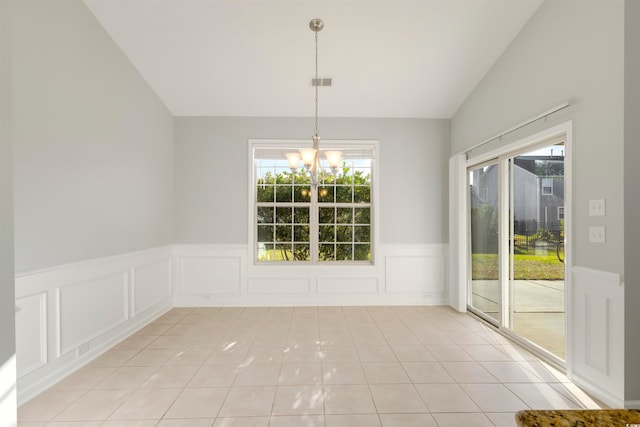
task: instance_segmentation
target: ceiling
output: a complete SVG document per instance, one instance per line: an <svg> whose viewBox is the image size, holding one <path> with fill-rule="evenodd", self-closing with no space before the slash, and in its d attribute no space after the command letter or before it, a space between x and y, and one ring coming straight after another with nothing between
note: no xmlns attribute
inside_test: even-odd
<svg viewBox="0 0 640 427"><path fill-rule="evenodd" d="M307 25L312 18L321 18L326 25L319 35L319 75L334 77L333 87L319 89L319 116L331 117L451 118L463 102L541 4L542 0L84 0L90 10L175 116L229 116L306 117L314 115L314 91L310 81L314 73L314 34Z"/></svg>

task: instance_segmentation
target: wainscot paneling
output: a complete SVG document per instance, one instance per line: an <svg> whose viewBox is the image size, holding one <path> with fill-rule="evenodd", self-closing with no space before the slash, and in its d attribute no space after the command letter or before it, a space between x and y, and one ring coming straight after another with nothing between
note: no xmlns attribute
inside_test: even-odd
<svg viewBox="0 0 640 427"><path fill-rule="evenodd" d="M46 292L36 294L22 297L16 299L16 352L23 356L17 359L17 376L23 376L39 368L47 363L47 317Z"/></svg>
<svg viewBox="0 0 640 427"><path fill-rule="evenodd" d="M133 267L131 280L132 288L132 315L135 316L141 313L162 301L172 297L172 283L173 279L172 274L172 259L162 259L162 260L141 266Z"/></svg>
<svg viewBox="0 0 640 427"><path fill-rule="evenodd" d="M16 275L16 305L19 310L16 314L17 354L18 378L17 382L18 403L22 404L81 367L171 308L173 247L167 246L138 252L91 260Z"/></svg>
<svg viewBox="0 0 640 427"><path fill-rule="evenodd" d="M611 406L620 407L624 406L624 335L624 287L618 274L594 270L582 267L573 267L571 320L572 338L570 342L569 356L572 360L572 369L571 376L574 381L585 388L595 396Z"/></svg>
<svg viewBox="0 0 640 427"><path fill-rule="evenodd" d="M128 317L128 304L127 293L128 277L127 272L119 272L108 276L97 278L83 282L65 285L57 288L56 308L57 318L57 358L98 337L102 334L126 321Z"/></svg>
<svg viewBox="0 0 640 427"><path fill-rule="evenodd" d="M240 292L241 259L239 257L225 256L192 256L180 257L178 263L178 269L180 273L179 289L182 294L235 294Z"/></svg>
<svg viewBox="0 0 640 427"><path fill-rule="evenodd" d="M298 278L248 278L248 293L253 294L309 294L311 290L310 282L309 278L302 277Z"/></svg>
<svg viewBox="0 0 640 427"><path fill-rule="evenodd" d="M324 305L447 304L446 281L446 259L448 245L424 245L378 245L376 265L348 265L326 264L319 265L289 264L253 264L248 245L176 245L176 267L175 306L263 306Z"/></svg>
<svg viewBox="0 0 640 427"><path fill-rule="evenodd" d="M411 256L405 257L395 256L391 256L386 258L386 268L387 274L386 281L388 293L413 293L436 294L444 292L444 256Z"/></svg>
<svg viewBox="0 0 640 427"><path fill-rule="evenodd" d="M319 294L374 294L378 293L378 278L362 278L352 277L348 278L342 277L323 277L318 279L317 290Z"/></svg>
<svg viewBox="0 0 640 427"><path fill-rule="evenodd" d="M22 404L81 367L175 306L267 306L352 305L407 305L446 304L446 263L447 245L378 245L375 265L254 265L249 254L249 245L172 245L139 252L85 261L43 270L23 273L16 275L16 304L20 309L17 314L18 402Z"/></svg>

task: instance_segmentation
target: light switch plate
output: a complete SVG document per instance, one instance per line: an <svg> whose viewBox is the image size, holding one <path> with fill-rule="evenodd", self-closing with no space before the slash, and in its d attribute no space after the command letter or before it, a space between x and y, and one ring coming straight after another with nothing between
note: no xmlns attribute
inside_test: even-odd
<svg viewBox="0 0 640 427"><path fill-rule="evenodd" d="M597 199L595 200L590 200L589 203L589 216L605 216L605 200L603 199Z"/></svg>
<svg viewBox="0 0 640 427"><path fill-rule="evenodd" d="M605 227L599 226L591 226L593 227L589 227L589 241L592 243L605 243L606 238L605 233Z"/></svg>

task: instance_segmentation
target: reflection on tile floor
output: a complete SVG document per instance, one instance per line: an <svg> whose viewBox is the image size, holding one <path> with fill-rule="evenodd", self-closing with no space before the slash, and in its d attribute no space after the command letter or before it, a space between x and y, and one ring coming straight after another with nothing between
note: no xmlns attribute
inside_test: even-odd
<svg viewBox="0 0 640 427"><path fill-rule="evenodd" d="M19 409L19 427L103 426L108 427L186 426L197 427L241 427L438 426L460 425L514 426L514 412L524 409L598 408L598 404L590 399L562 375L472 317L443 306L386 307L205 308L175 308Z"/></svg>

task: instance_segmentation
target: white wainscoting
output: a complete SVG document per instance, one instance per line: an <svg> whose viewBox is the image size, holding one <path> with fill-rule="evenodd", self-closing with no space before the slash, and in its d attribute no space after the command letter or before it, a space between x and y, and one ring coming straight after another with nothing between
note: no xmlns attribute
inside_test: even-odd
<svg viewBox="0 0 640 427"><path fill-rule="evenodd" d="M127 297L128 275L126 271L99 278L93 278L83 282L64 285L56 288L56 304L55 311L57 315L57 357L61 357L87 343L128 320L128 301Z"/></svg>
<svg viewBox="0 0 640 427"><path fill-rule="evenodd" d="M16 275L16 323L17 345L18 404L22 404L81 367L174 306L244 306L446 304L448 300L446 282L448 248L446 244L428 245L379 245L377 264L344 266L336 265L306 266L253 265L247 245L172 245L139 252L92 260Z"/></svg>
<svg viewBox="0 0 640 427"><path fill-rule="evenodd" d="M173 262L172 258L164 258L159 261L132 267L130 274L131 288L131 312L132 316L137 316L158 303L156 302L166 300L172 298L173 274Z"/></svg>
<svg viewBox="0 0 640 427"><path fill-rule="evenodd" d="M47 363L47 305L47 292L43 292L35 294L16 298L16 330L21 331L28 331L28 333L18 333L16 336L16 353L22 355L17 360L17 371L18 375L25 375L43 366Z"/></svg>
<svg viewBox="0 0 640 427"><path fill-rule="evenodd" d="M618 274L594 270L582 267L573 267L571 324L572 332L569 355L572 369L571 376L575 382L612 407L624 407L624 287Z"/></svg>
<svg viewBox="0 0 640 427"><path fill-rule="evenodd" d="M173 259L173 246L167 246L139 252L92 260L16 275L16 303L17 369L18 403L21 404L43 391L133 333L172 307Z"/></svg>
<svg viewBox="0 0 640 427"><path fill-rule="evenodd" d="M448 244L393 245L380 244L376 265L254 265L247 245L175 245L176 280L174 297L176 306L262 306L329 305L448 304L446 280Z"/></svg>

